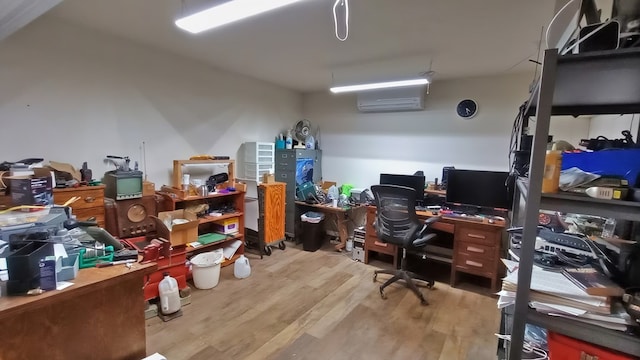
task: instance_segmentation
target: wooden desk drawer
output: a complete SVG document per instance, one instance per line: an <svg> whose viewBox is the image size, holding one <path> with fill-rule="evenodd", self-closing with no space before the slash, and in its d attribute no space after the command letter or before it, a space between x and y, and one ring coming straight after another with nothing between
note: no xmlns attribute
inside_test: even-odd
<svg viewBox="0 0 640 360"><path fill-rule="evenodd" d="M481 244L489 246L494 246L499 243L500 233L488 231L471 227L466 227L458 225L456 228L456 234L455 232L456 241L471 242L469 243Z"/></svg>
<svg viewBox="0 0 640 360"><path fill-rule="evenodd" d="M387 254L394 255L397 253L397 246L393 244L381 242L377 237L367 236L365 238L365 250L369 251L373 251Z"/></svg>
<svg viewBox="0 0 640 360"><path fill-rule="evenodd" d="M105 223L105 215L104 208L91 208L87 209L83 209L73 210L73 214L75 215L77 220L82 221L86 220L90 218L94 217L98 223L99 226L104 227Z"/></svg>
<svg viewBox="0 0 640 360"><path fill-rule="evenodd" d="M456 269L485 276L490 276L495 273L496 269L496 260L480 257L482 256L472 256L467 254L460 253L456 254L455 265Z"/></svg>
<svg viewBox="0 0 640 360"><path fill-rule="evenodd" d="M70 205L73 210L100 207L104 207L104 187L89 187L87 188L78 188L77 190L69 191L64 191L56 192L54 189L54 203L59 205L63 204L74 196L78 196L81 198Z"/></svg>
<svg viewBox="0 0 640 360"><path fill-rule="evenodd" d="M436 222L430 226L430 229L437 230L453 234L455 230L455 225L453 224L440 221Z"/></svg>
<svg viewBox="0 0 640 360"><path fill-rule="evenodd" d="M491 260L495 260L495 246L489 246L475 243L471 242L461 241L457 245L457 253L461 255L480 257L484 259Z"/></svg>

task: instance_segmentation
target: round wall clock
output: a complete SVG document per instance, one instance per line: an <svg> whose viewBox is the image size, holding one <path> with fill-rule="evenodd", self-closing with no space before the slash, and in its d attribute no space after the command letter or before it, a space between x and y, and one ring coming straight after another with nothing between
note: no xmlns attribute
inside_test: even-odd
<svg viewBox="0 0 640 360"><path fill-rule="evenodd" d="M457 115L465 119L469 119L476 115L478 110L478 105L474 100L466 99L459 102L456 108Z"/></svg>

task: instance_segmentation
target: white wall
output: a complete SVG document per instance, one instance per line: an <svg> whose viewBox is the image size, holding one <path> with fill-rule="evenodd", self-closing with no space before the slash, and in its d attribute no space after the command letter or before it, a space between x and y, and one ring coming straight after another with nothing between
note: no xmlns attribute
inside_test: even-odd
<svg viewBox="0 0 640 360"><path fill-rule="evenodd" d="M549 134L553 136L553 141L565 140L577 148L580 140L588 138L591 118L589 117L580 117L576 118L569 116L555 116L551 118Z"/></svg>
<svg viewBox="0 0 640 360"><path fill-rule="evenodd" d="M638 133L638 124L640 121L640 116L637 114L626 114L624 115L601 115L592 117L590 125L589 138L595 138L598 136L604 136L609 139L622 139L622 130L630 130L635 142L639 141L636 137Z"/></svg>
<svg viewBox="0 0 640 360"><path fill-rule="evenodd" d="M508 151L511 128L519 107L527 98L531 74L520 74L456 80L436 81L427 96L426 111L366 114L356 112L356 95L332 95L327 91L305 95L303 108L305 116L321 128L320 146L323 151L323 178L341 183L351 183L358 187L365 187L378 182L380 172L411 174L418 170L423 170L428 181L441 176L443 166L452 165L459 168L508 171ZM466 121L455 114L456 103L465 98L475 99L479 105L479 113L473 118ZM558 138L572 137L577 128L559 126L551 131ZM588 133L588 122L582 121L577 127L584 136Z"/></svg>
<svg viewBox="0 0 640 360"><path fill-rule="evenodd" d="M158 186L169 183L173 159L186 159L195 154L229 155L234 159L242 143L248 141L272 141L274 136L300 118L302 101L300 94L254 79L213 69L209 66L108 35L64 23L54 18L45 16L0 43L0 116L3 136L0 142L0 161L36 157L71 163L78 168L85 160L98 176L111 168L102 163L105 154L128 155L139 161L142 140L146 143L148 178Z"/></svg>

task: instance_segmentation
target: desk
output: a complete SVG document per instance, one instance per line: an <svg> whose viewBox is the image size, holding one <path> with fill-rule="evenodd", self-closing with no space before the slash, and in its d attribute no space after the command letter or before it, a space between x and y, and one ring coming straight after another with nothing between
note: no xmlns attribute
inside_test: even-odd
<svg viewBox="0 0 640 360"><path fill-rule="evenodd" d="M343 208L341 207L334 207L330 205L322 204L310 204L300 201L296 201L296 206L308 208L325 214L326 215L331 215L336 217L340 243L335 246L337 251L341 251L346 247L346 243L349 235L348 227L348 223L352 218L352 213L360 209L365 209L365 205L360 205ZM296 213L296 222L299 221L299 210Z"/></svg>
<svg viewBox="0 0 640 360"><path fill-rule="evenodd" d="M491 279L491 289L497 292L502 274L501 256L502 238L506 225L505 221L497 221L493 224L485 220L481 222L471 221L460 218L443 218L431 226L432 229L453 234L453 249L447 249L439 247L430 249L428 245L425 254L430 259L451 263L451 286L455 286L460 272L473 274ZM365 244L365 263L369 263L369 252L378 252L393 256L393 264L397 267L398 249L394 244L384 243L378 239L373 224L376 217L376 208L372 206L367 206L367 214ZM425 219L434 216L430 211L416 211L419 219Z"/></svg>
<svg viewBox="0 0 640 360"><path fill-rule="evenodd" d="M0 351L0 359L137 359L146 357L145 320L144 316L145 304L142 288L144 276L155 270L156 264L141 265L136 263L130 271L123 265L97 269L93 268L80 270L72 286L60 291L51 291L35 296L22 296L0 297L0 337L2 344Z"/></svg>

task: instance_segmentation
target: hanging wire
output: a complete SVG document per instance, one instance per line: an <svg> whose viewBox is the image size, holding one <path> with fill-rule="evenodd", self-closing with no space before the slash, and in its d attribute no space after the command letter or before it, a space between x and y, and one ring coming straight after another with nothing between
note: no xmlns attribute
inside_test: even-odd
<svg viewBox="0 0 640 360"><path fill-rule="evenodd" d="M335 35L338 40L343 41L347 40L349 33L349 5L348 0L336 0L333 6L333 10L334 24ZM344 36L341 36L338 27L338 18L341 17L341 20L344 20Z"/></svg>

